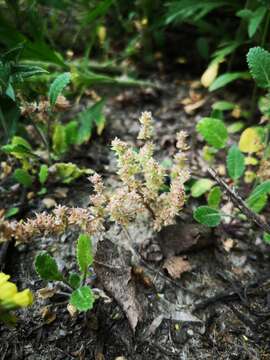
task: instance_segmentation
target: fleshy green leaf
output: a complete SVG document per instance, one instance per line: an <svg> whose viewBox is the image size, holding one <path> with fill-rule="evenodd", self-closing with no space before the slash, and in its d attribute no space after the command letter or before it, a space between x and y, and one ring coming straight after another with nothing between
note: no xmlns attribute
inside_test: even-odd
<svg viewBox="0 0 270 360"><path fill-rule="evenodd" d="M68 85L71 79L71 73L70 75L69 71L58 76L57 77L53 82L50 87L48 96L49 96L50 103L52 107L54 106L56 102L58 97L62 92L64 88Z"/></svg>
<svg viewBox="0 0 270 360"><path fill-rule="evenodd" d="M48 170L48 166L46 164L42 164L44 165L41 165L38 176L39 178L39 182L43 185L46 181L48 177L49 172Z"/></svg>
<svg viewBox="0 0 270 360"><path fill-rule="evenodd" d="M242 176L244 172L245 168L245 157L236 145L234 145L229 149L226 161L228 173L231 179L236 180Z"/></svg>
<svg viewBox="0 0 270 360"><path fill-rule="evenodd" d="M12 207L10 208L6 211L4 215L5 215L5 219L9 218L17 214L19 214L17 213L21 210L17 207Z"/></svg>
<svg viewBox="0 0 270 360"><path fill-rule="evenodd" d="M217 110L224 111L233 110L235 108L235 104L231 102L225 101L219 101L215 102L212 106L213 110Z"/></svg>
<svg viewBox="0 0 270 360"><path fill-rule="evenodd" d="M205 193L210 190L214 183L212 180L208 179L199 179L192 185L191 190L191 195L195 198L199 197Z"/></svg>
<svg viewBox="0 0 270 360"><path fill-rule="evenodd" d="M211 118L206 118L208 117L201 119L196 128L197 130L203 137L207 142L208 144L213 146L217 149L221 149L221 148L225 147L228 137L228 133L226 128L223 122L219 119Z"/></svg>
<svg viewBox="0 0 270 360"><path fill-rule="evenodd" d="M200 223L210 227L214 227L220 224L221 220L221 216L218 210L212 208L207 206L203 206L199 207L194 211L193 216L196 221Z"/></svg>
<svg viewBox="0 0 270 360"><path fill-rule="evenodd" d="M38 254L35 259L35 269L38 274L43 280L52 281L61 281L63 278L62 274L59 272L57 264L54 258L51 256L46 252L41 252L43 253Z"/></svg>
<svg viewBox="0 0 270 360"><path fill-rule="evenodd" d="M27 170L21 168L14 170L13 176L16 181L22 185L27 188L32 186L33 181L32 177Z"/></svg>
<svg viewBox="0 0 270 360"><path fill-rule="evenodd" d="M209 207L214 208L218 208L220 204L221 200L222 194L221 190L219 186L214 186L216 187L212 188L208 195L207 200L207 204L208 202Z"/></svg>
<svg viewBox="0 0 270 360"><path fill-rule="evenodd" d="M233 123L227 127L228 133L236 133L243 129L244 125L245 124L241 121L237 121Z"/></svg>
<svg viewBox="0 0 270 360"><path fill-rule="evenodd" d="M250 38L252 38L254 36L263 20L265 15L267 11L267 8L264 6L262 6L258 8L253 12L249 22L248 29L248 33Z"/></svg>
<svg viewBox="0 0 270 360"><path fill-rule="evenodd" d="M70 302L74 307L80 311L87 311L93 308L93 305L95 300L94 295L92 289L87 286L83 286L75 290L71 295Z"/></svg>
<svg viewBox="0 0 270 360"><path fill-rule="evenodd" d="M247 55L247 61L249 68L251 74L254 79L259 87L265 88L269 88L270 86L270 53L262 48L260 47L254 47L249 50L249 51Z"/></svg>
<svg viewBox="0 0 270 360"><path fill-rule="evenodd" d="M84 274L86 274L90 265L92 264L93 260L93 255L91 237L86 234L80 234L80 235L77 242L77 261L80 271Z"/></svg>

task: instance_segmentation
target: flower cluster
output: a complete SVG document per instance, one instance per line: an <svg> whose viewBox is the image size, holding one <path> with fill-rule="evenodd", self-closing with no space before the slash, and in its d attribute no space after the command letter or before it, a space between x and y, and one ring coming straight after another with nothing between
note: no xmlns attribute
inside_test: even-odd
<svg viewBox="0 0 270 360"><path fill-rule="evenodd" d="M184 184L190 177L186 153L188 149L186 142L187 132L181 131L177 134L176 145L178 150L173 159L173 165L169 173L154 158L154 144L152 140L153 132L153 120L150 112L144 112L140 118L141 128L138 138L144 141L138 150L118 139L112 140L112 148L117 157L118 174L122 184L111 193L107 192L100 175L95 174L89 178L95 191L90 197L90 204L88 208L72 208L64 206L59 206L50 214L44 212L36 215L36 217L23 222L7 222L0 219L0 240L13 237L19 242L24 242L35 236L41 236L45 234L62 233L69 226L76 226L86 232L91 234L104 231L104 221L109 218L123 226L128 226L130 222L135 221L138 215L145 213L150 214L153 228L158 231L164 226L172 224L184 205L185 199ZM165 184L165 176L170 176L171 184L169 190L164 192Z"/></svg>

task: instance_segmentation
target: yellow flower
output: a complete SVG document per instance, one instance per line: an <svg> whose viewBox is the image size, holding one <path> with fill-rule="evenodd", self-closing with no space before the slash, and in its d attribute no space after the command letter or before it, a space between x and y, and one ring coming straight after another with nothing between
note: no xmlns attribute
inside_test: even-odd
<svg viewBox="0 0 270 360"><path fill-rule="evenodd" d="M8 311L6 310L14 309L22 307L26 307L32 304L33 302L33 296L30 290L26 289L20 292L18 292L17 286L13 283L9 281L10 276L3 273L0 273L0 309Z"/></svg>

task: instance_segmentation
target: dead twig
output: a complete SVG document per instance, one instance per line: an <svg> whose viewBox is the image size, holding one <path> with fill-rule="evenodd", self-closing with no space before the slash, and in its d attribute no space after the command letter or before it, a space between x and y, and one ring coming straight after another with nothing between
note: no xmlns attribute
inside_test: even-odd
<svg viewBox="0 0 270 360"><path fill-rule="evenodd" d="M246 215L249 220L254 223L258 226L264 231L270 233L270 224L269 224L260 216L254 212L249 208L241 197L236 191L234 188L230 188L224 181L223 179L219 177L215 170L211 168L208 168L208 172L212 177L226 192L235 206L245 215Z"/></svg>

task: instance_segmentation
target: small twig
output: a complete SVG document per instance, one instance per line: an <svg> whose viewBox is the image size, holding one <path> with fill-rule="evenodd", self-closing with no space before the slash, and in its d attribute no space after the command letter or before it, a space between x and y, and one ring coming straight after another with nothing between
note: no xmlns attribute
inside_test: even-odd
<svg viewBox="0 0 270 360"><path fill-rule="evenodd" d="M249 208L241 197L236 191L234 188L230 188L224 181L223 179L219 177L215 170L211 168L208 168L208 172L213 178L227 193L233 203L243 214L247 216L247 218L258 226L264 231L270 233L270 225L260 216L254 212Z"/></svg>

